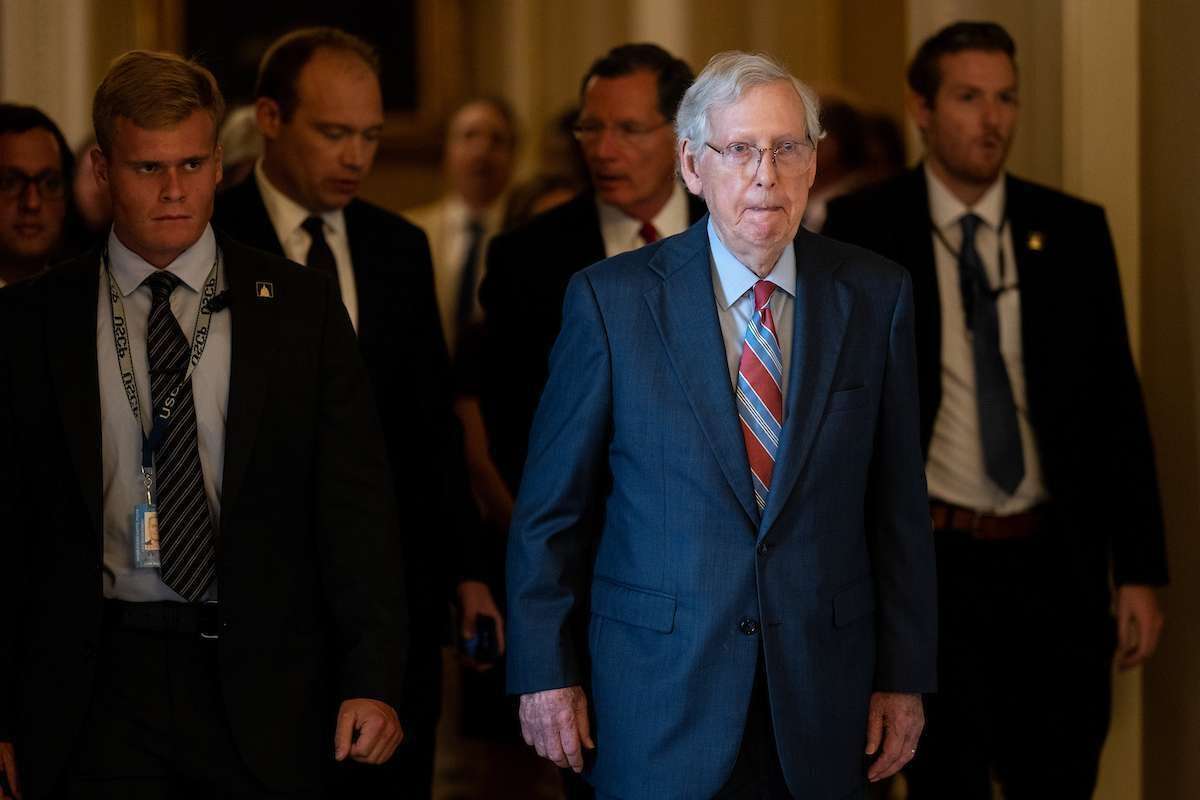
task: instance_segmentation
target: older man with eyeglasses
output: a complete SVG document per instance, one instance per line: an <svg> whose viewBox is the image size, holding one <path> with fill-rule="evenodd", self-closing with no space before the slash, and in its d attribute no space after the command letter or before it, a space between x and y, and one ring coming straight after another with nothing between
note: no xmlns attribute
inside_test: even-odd
<svg viewBox="0 0 1200 800"><path fill-rule="evenodd" d="M711 214L682 234L594 265L571 278L546 389L538 409L508 545L509 690L519 696L524 737L543 757L586 774L602 798L862 798L868 782L893 774L914 755L923 725L922 697L935 683L935 587L930 526L920 453L910 278L897 264L800 229L820 136L817 95L769 57L733 52L715 56L683 98L676 122L680 170L690 192L704 197ZM572 620L588 613L586 650L572 639Z"/></svg>
<svg viewBox="0 0 1200 800"><path fill-rule="evenodd" d="M548 355L560 328L563 297L571 276L591 264L681 232L705 213L702 201L687 194L676 173L674 121L679 102L695 76L687 64L655 44L627 44L616 47L593 63L580 83L580 110L573 132L586 160L592 187L565 204L540 215L526 225L492 240L480 297L485 314L484 367L479 398L496 464L511 491L519 484L533 414L546 381Z"/></svg>
<svg viewBox="0 0 1200 800"><path fill-rule="evenodd" d="M62 250L69 203L67 189L72 176L73 156L56 124L38 108L5 103L0 105L0 286L31 277L44 269Z"/></svg>

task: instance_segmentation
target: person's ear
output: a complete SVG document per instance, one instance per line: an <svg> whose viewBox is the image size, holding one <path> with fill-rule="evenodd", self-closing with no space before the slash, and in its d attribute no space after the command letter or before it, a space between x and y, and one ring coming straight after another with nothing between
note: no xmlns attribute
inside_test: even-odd
<svg viewBox="0 0 1200 800"><path fill-rule="evenodd" d="M94 178L99 185L107 187L109 174L109 162L102 149L97 145L92 147L90 154L90 159Z"/></svg>
<svg viewBox="0 0 1200 800"><path fill-rule="evenodd" d="M265 139L273 140L278 137L279 130L283 123L281 109L277 101L271 98L261 97L256 100L255 107L257 127Z"/></svg>
<svg viewBox="0 0 1200 800"><path fill-rule="evenodd" d="M924 96L908 88L905 95L905 103L906 109L923 136L929 125L934 110Z"/></svg>
<svg viewBox="0 0 1200 800"><path fill-rule="evenodd" d="M678 160L680 173L689 191L696 196L702 196L703 186L703 181L698 171L698 163L699 156L691 152L689 140L684 139L679 142L678 149Z"/></svg>

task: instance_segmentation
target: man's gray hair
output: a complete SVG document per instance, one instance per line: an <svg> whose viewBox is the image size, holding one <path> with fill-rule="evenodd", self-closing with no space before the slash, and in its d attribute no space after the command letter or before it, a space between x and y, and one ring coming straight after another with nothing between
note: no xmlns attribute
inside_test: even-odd
<svg viewBox="0 0 1200 800"><path fill-rule="evenodd" d="M820 106L817 94L813 89L790 73L776 60L764 54L738 51L725 51L713 56L683 97L676 116L676 134L680 140L688 139L690 152L696 156L710 136L709 112L714 109L734 105L749 88L779 81L789 81L804 105L807 136L814 147L823 135L819 119Z"/></svg>

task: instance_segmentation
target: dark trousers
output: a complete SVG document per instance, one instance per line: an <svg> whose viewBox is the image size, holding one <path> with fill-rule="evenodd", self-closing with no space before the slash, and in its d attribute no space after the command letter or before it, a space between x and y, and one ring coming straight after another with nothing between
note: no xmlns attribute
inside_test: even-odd
<svg viewBox="0 0 1200 800"><path fill-rule="evenodd" d="M1043 531L1033 538L1003 541L979 541L955 531L936 533L939 580L939 692L926 700L927 724L917 755L906 771L912 800L990 798L992 776L1001 784L1008 800L1090 798L1094 789L1100 753L1108 727L1111 702L1111 664L1116 638L1101 566L1087 564L1086 551Z"/></svg>
<svg viewBox="0 0 1200 800"><path fill-rule="evenodd" d="M770 711L766 677L762 653L760 652L745 729L731 775L713 800L789 800L792 796L788 791L781 767Z"/></svg>
<svg viewBox="0 0 1200 800"><path fill-rule="evenodd" d="M245 798L320 797L319 791L281 795L266 790L247 769L234 745L218 681L216 643L191 635L140 632L107 627L100 651L93 697L80 738L56 797L125 800L230 797Z"/></svg>

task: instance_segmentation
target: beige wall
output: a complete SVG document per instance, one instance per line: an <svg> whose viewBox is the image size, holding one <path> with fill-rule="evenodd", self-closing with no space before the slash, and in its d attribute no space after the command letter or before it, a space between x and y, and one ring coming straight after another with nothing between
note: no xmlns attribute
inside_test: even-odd
<svg viewBox="0 0 1200 800"><path fill-rule="evenodd" d="M1200 779L1200 639L1195 633L1200 613L1200 421L1200 162L1195 133L1200 130L1200 113L1191 98L1200 81L1200 61L1195 44L1200 40L1200 6L1192 0L1142 0L1141 150L1142 170L1142 366L1157 449L1167 522L1171 583L1164 596L1168 621L1160 653L1146 669L1144 754L1146 797L1155 800L1180 800L1196 797Z"/></svg>

